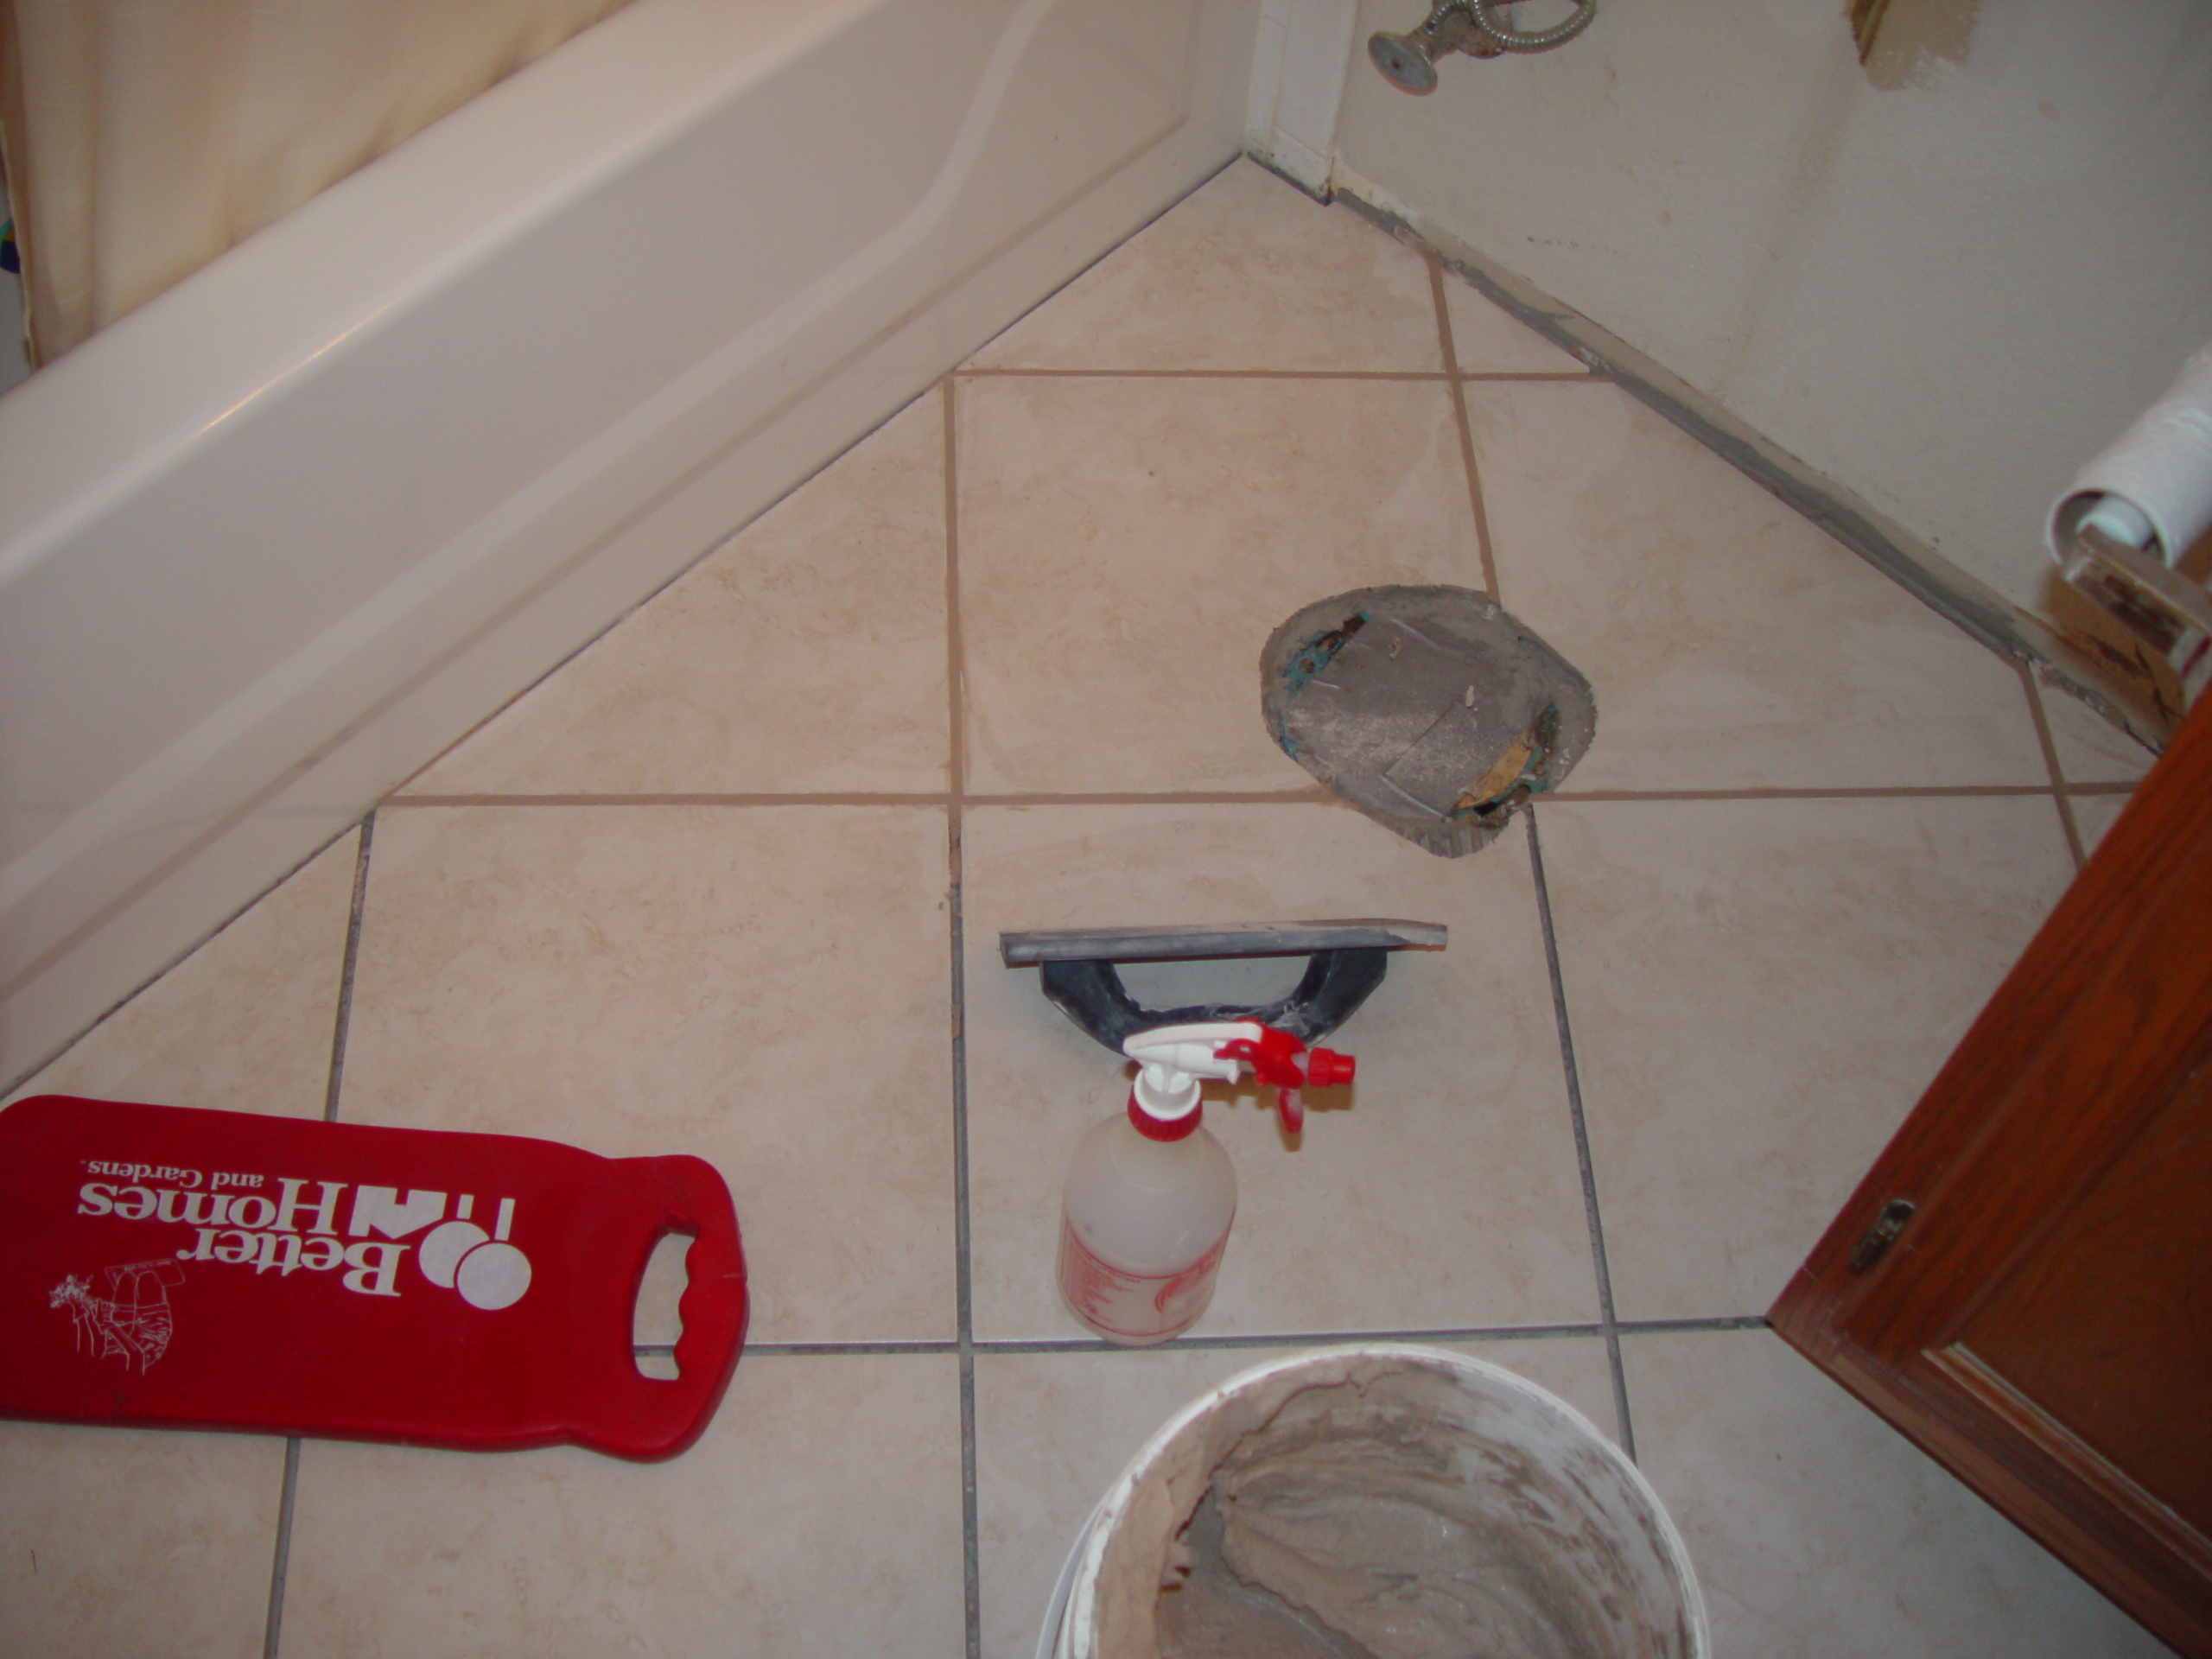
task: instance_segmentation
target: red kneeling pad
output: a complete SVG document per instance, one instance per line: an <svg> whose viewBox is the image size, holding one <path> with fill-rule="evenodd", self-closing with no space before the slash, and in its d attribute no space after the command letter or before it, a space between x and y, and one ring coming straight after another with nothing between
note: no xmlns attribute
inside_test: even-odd
<svg viewBox="0 0 2212 1659"><path fill-rule="evenodd" d="M739 1232L727 1187L711 1166L690 1155L607 1160L559 1143L515 1136L408 1129L45 1096L0 1109L0 1414L71 1421L264 1431L489 1450L572 1443L634 1459L665 1459L693 1443L713 1414L738 1360L748 1309ZM669 1231L692 1233L675 1381L642 1376L632 1356L633 1303L653 1244Z"/></svg>

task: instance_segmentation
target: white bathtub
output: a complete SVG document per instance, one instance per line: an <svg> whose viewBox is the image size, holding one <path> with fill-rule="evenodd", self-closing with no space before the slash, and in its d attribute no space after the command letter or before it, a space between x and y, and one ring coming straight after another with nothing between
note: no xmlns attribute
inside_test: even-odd
<svg viewBox="0 0 2212 1659"><path fill-rule="evenodd" d="M639 0L312 201L0 399L0 1089L21 1077L351 823L391 786L1235 153L1243 137L1257 0Z"/></svg>

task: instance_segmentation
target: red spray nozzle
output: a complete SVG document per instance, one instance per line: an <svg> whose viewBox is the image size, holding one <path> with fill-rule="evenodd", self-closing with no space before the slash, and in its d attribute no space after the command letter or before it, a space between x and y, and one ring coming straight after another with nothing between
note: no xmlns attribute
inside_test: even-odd
<svg viewBox="0 0 2212 1659"><path fill-rule="evenodd" d="M1349 1084L1353 1080L1356 1069L1356 1057L1318 1047L1308 1054L1306 1082L1313 1087L1326 1087Z"/></svg>
<svg viewBox="0 0 2212 1659"><path fill-rule="evenodd" d="M1302 1130L1304 1114L1301 1089L1307 1084L1322 1088L1351 1082L1356 1066L1355 1057L1324 1049L1307 1050L1304 1043L1289 1033L1270 1027L1262 1027L1257 1040L1238 1039L1223 1045L1217 1052L1220 1058L1241 1060L1251 1065L1257 1078L1278 1088L1278 1112L1286 1133L1295 1135Z"/></svg>

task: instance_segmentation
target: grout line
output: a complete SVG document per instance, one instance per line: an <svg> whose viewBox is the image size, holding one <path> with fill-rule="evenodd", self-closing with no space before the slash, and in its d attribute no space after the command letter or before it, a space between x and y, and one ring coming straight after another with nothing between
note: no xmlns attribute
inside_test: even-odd
<svg viewBox="0 0 2212 1659"><path fill-rule="evenodd" d="M1615 384L1611 377L1601 370L1592 369L1580 372L1498 372L1462 371L1458 378L1465 382L1494 382L1605 385Z"/></svg>
<svg viewBox="0 0 2212 1659"><path fill-rule="evenodd" d="M1427 260L1442 359L1447 376L1452 408L1464 470L1484 590L1494 602L1501 603L1497 572L1476 459L1464 380L1459 371L1440 261L1431 256Z"/></svg>
<svg viewBox="0 0 2212 1659"><path fill-rule="evenodd" d="M999 378L1159 379L1206 380L1233 379L1364 381L1423 383L1442 381L1449 378L1444 372L1235 369L1040 368L982 368L955 371L953 379Z"/></svg>
<svg viewBox="0 0 2212 1659"><path fill-rule="evenodd" d="M1597 1338L1605 1335L1603 1323L1572 1322L1535 1325L1360 1329L1182 1336L1156 1346L1160 1350L1245 1350L1367 1342L1503 1342L1556 1338ZM747 1344L745 1354L758 1357L800 1357L948 1356L961 1352L958 1340L764 1342ZM1141 1351L1095 1338L1069 1337L1039 1338L971 1338L967 1347L974 1356L1004 1356L1074 1353L1117 1354ZM1615 1329L1624 1334L1713 1332L1770 1328L1764 1314L1616 1321ZM671 1356L673 1344L636 1344L632 1351L641 1356Z"/></svg>
<svg viewBox="0 0 2212 1659"><path fill-rule="evenodd" d="M957 1341L918 1341L783 1342L747 1343L743 1348L745 1357L949 1356L958 1354L960 1345ZM633 1355L673 1356L673 1344L634 1344Z"/></svg>
<svg viewBox="0 0 2212 1659"><path fill-rule="evenodd" d="M963 804L973 806L1025 806L1198 804L1336 804L1338 798L1317 785L1300 789L1274 791L1109 791L1045 793L976 794L963 796Z"/></svg>
<svg viewBox="0 0 2212 1659"><path fill-rule="evenodd" d="M2088 852L2071 801L2063 791L2054 798L2063 831L2077 874L2085 867L2088 861Z"/></svg>
<svg viewBox="0 0 2212 1659"><path fill-rule="evenodd" d="M1296 369L1176 369L1049 367L961 369L954 372L955 379L1007 378L1149 379L1213 380L1228 379L1358 381L1420 383L1454 379L1458 381L1605 385L1614 384L1611 376L1597 371L1460 371L1454 365L1444 371L1413 371Z"/></svg>
<svg viewBox="0 0 2212 1659"><path fill-rule="evenodd" d="M1114 1354L1184 1350L1249 1350L1351 1343L1498 1341L1601 1337L1604 1328L1593 1323L1525 1326L1390 1329L1180 1336L1149 1348L1124 1347L1091 1338L982 1339L973 1344L976 1352L988 1355L1034 1355L1060 1353Z"/></svg>
<svg viewBox="0 0 2212 1659"><path fill-rule="evenodd" d="M952 804L955 796L944 791L798 793L521 794L420 795L387 798L378 809L681 807L744 808L868 806L944 808ZM1215 804L1330 803L1335 799L1325 790L1312 785L1298 789L1234 791L1016 791L960 795L963 805L1151 804ZM958 765L964 772L964 731L951 745Z"/></svg>
<svg viewBox="0 0 2212 1659"><path fill-rule="evenodd" d="M2063 792L2069 800L2087 796L2110 796L2128 797L2133 795L2139 786L2138 782L2108 780L2069 784Z"/></svg>
<svg viewBox="0 0 2212 1659"><path fill-rule="evenodd" d="M1561 790L1547 792L1546 799L1570 803L1922 798L2047 797L2054 792L2048 785L2024 785L1791 787L1757 787L1700 791L1630 790Z"/></svg>
<svg viewBox="0 0 2212 1659"><path fill-rule="evenodd" d="M376 810L373 807L364 817L359 827L356 866L350 904L323 1116L325 1122L338 1122L343 1071L350 1027L350 1016L365 906Z"/></svg>
<svg viewBox="0 0 2212 1659"><path fill-rule="evenodd" d="M1585 1201L1603 1330L1613 1383L1621 1447L1632 1462L1636 1459L1635 1440L1596 1182L1554 918L1539 839L1535 810L1526 811L1530 864L1550 981L1564 1075Z"/></svg>
<svg viewBox="0 0 2212 1659"><path fill-rule="evenodd" d="M376 812L373 807L360 822L343 956L323 1113L324 1122L337 1121L369 874ZM297 1436L287 1439L262 1659L276 1659L278 1654L302 1440Z"/></svg>
<svg viewBox="0 0 2212 1659"><path fill-rule="evenodd" d="M960 606L957 402L953 376L942 380L945 554L948 832L950 997L950 1037L952 1101L957 1340L961 1433L963 1594L966 1659L981 1659L979 1510L972 1306L972 1266L967 1122L967 1059L964 1026L964 889L963 791L966 779L964 741L964 641Z"/></svg>
<svg viewBox="0 0 2212 1659"><path fill-rule="evenodd" d="M782 792L720 793L428 794L387 798L378 810L401 808L666 806L766 807L786 806L899 806L943 807L951 798L941 790L910 791L850 791L813 794Z"/></svg>
<svg viewBox="0 0 2212 1659"><path fill-rule="evenodd" d="M966 785L963 619L960 601L957 421L957 401L953 377L948 374L941 382L942 459L945 550L944 561L948 739L945 802L957 813Z"/></svg>
<svg viewBox="0 0 2212 1659"><path fill-rule="evenodd" d="M736 809L862 807L947 808L955 802L950 791L730 794L427 795L389 798L378 806L378 812L399 809L691 807ZM2054 792L2048 784L1785 786L1670 790L1564 789L1548 792L1548 799L1570 803L1922 798L2050 796ZM1339 804L1338 798L1317 785L1294 789L963 792L957 798L963 808L988 807L1156 805ZM2067 785L2067 796L2130 794L2135 784L2107 781Z"/></svg>
<svg viewBox="0 0 2212 1659"><path fill-rule="evenodd" d="M289 1572L289 1550L295 1506L297 1475L302 1441L297 1436L287 1439L262 1659L277 1659L283 1603Z"/></svg>
<svg viewBox="0 0 2212 1659"><path fill-rule="evenodd" d="M2077 872L2087 863L2085 846L2069 797L2067 781L2056 751L2055 737L2031 670L2024 662L2014 663L2052 782L2055 803L2063 833Z"/></svg>

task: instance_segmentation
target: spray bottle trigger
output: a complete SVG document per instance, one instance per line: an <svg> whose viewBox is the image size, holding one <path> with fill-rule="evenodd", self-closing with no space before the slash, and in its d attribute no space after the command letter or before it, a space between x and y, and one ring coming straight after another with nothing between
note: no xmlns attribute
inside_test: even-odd
<svg viewBox="0 0 2212 1659"><path fill-rule="evenodd" d="M1259 1079L1277 1088L1277 1111L1286 1134L1296 1135L1302 1130L1304 1117L1302 1088L1308 1084L1324 1087L1351 1082L1356 1067L1354 1057L1324 1049L1307 1050L1305 1043L1289 1033L1273 1027L1262 1027L1258 1039L1236 1040L1224 1045L1218 1051L1220 1057L1249 1064Z"/></svg>

